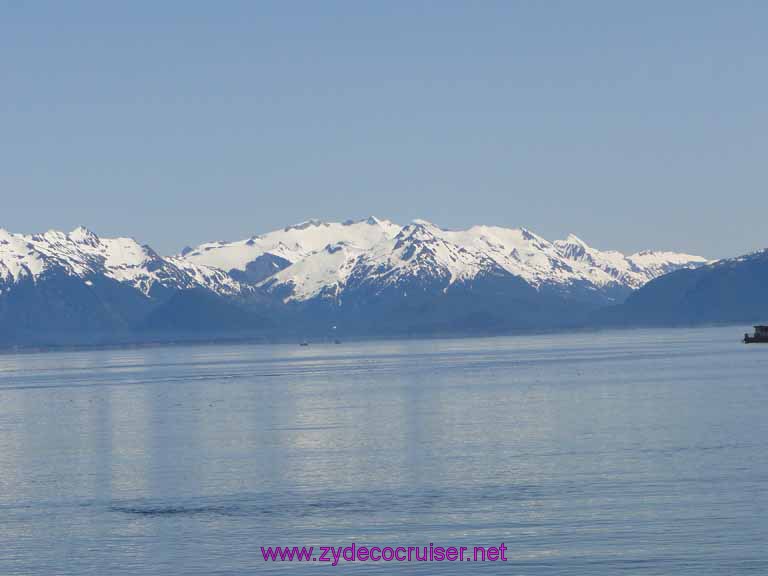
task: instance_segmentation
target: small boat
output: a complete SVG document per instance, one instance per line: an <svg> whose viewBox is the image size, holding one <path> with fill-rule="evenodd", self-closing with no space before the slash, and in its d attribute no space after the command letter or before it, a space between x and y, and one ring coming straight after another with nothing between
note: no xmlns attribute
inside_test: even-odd
<svg viewBox="0 0 768 576"><path fill-rule="evenodd" d="M754 335L745 334L743 342L746 344L751 343L768 343L768 326L764 325L754 325Z"/></svg>
<svg viewBox="0 0 768 576"><path fill-rule="evenodd" d="M300 346L307 346L309 345L308 341L304 340L300 342Z"/></svg>
<svg viewBox="0 0 768 576"><path fill-rule="evenodd" d="M341 340L337 338L338 339L334 339L334 344L341 344Z"/></svg>

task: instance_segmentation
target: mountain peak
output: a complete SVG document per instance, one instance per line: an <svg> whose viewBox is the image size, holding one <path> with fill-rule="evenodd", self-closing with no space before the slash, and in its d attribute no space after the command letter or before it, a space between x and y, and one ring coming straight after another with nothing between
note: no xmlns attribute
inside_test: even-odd
<svg viewBox="0 0 768 576"><path fill-rule="evenodd" d="M403 227L398 234L397 237L412 237L417 238L430 237L434 237L441 229L432 223L421 219L415 219L409 224Z"/></svg>
<svg viewBox="0 0 768 576"><path fill-rule="evenodd" d="M433 223L426 220L417 218L412 220L411 223L413 226L431 228L440 228L434 224Z"/></svg>
<svg viewBox="0 0 768 576"><path fill-rule="evenodd" d="M83 243L92 244L97 243L99 239L97 235L86 227L81 225L71 231L68 235L70 239L76 242Z"/></svg>
<svg viewBox="0 0 768 576"><path fill-rule="evenodd" d="M576 235L571 232L563 242L567 244L574 244L579 246L583 248L589 248L589 245Z"/></svg>

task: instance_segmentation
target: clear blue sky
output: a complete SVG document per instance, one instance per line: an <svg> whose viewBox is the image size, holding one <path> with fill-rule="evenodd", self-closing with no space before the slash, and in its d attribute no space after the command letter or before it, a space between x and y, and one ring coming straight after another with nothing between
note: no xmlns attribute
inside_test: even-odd
<svg viewBox="0 0 768 576"><path fill-rule="evenodd" d="M481 223L527 227L553 240L572 231L597 247L632 251L644 247L678 249L718 258L768 246L765 222L768 215L768 1L644 1L360 2L189 2L42 2L0 0L0 227L26 232L85 225L102 235L132 235L165 253L211 239L236 239L313 217L337 220L375 215L403 222L422 217L449 228Z"/></svg>

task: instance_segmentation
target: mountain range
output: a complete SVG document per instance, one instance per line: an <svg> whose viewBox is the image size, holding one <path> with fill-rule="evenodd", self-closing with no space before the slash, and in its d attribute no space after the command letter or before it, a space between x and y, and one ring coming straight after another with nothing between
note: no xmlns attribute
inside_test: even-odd
<svg viewBox="0 0 768 576"><path fill-rule="evenodd" d="M524 228L476 226L463 230L447 230L420 219L404 226L374 217L337 223L312 220L238 241L206 243L166 257L130 238L101 238L82 226L68 233L53 231L32 235L14 234L0 229L0 344L68 344L244 336L279 339L313 336L379 336L405 334L487 333L575 326L605 309L615 309L628 298L637 307L643 286L674 271L690 271L707 264L706 258L672 252L645 251L629 255L594 249L574 235L553 243ZM622 323L614 312L600 321Z"/></svg>
<svg viewBox="0 0 768 576"><path fill-rule="evenodd" d="M576 236L552 243L526 229L477 226L464 230L445 230L421 219L405 226L372 217L365 220L330 223L313 220L237 242L215 242L186 250L179 256L188 262L226 271L235 278L252 282L268 292L281 295L282 301L304 301L320 298L340 300L346 294L363 286L380 291L419 279L446 292L454 287L490 275L516 277L537 290L550 288L575 297L586 294L602 302L620 299L655 277L682 267L692 267L707 262L704 258L679 253L646 251L627 256L615 251L603 252L590 247Z"/></svg>

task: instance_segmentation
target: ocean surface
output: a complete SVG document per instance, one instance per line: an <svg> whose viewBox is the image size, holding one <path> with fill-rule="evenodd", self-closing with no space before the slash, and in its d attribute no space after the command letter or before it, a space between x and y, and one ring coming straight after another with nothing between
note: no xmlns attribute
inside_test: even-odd
<svg viewBox="0 0 768 576"><path fill-rule="evenodd" d="M768 345L741 345L742 328L636 331L478 339L369 342L296 346L198 346L0 355L0 575L37 575L412 574L648 575L768 574ZM261 546L347 546L353 543L368 546L506 546L508 562L349 562L335 567L319 562L264 562Z"/></svg>

